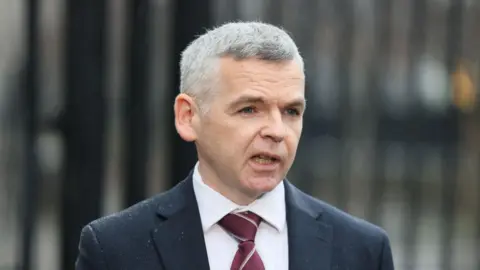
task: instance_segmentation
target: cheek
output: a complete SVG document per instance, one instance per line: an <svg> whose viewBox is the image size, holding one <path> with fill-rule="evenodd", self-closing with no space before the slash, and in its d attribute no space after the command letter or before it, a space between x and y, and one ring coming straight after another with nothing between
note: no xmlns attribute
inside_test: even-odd
<svg viewBox="0 0 480 270"><path fill-rule="evenodd" d="M208 142L207 147L213 152L220 156L230 160L242 152L248 140L246 135L248 128L238 128L238 126L228 124L224 122L224 125L212 125L205 127L203 135L204 141Z"/></svg>
<svg viewBox="0 0 480 270"><path fill-rule="evenodd" d="M290 139L292 140L288 140L287 143L288 153L292 156L294 156L296 152L298 144L298 140L294 139Z"/></svg>
<svg viewBox="0 0 480 270"><path fill-rule="evenodd" d="M235 121L231 121L225 122L225 133L227 136L231 136L231 138L235 138L242 141L247 141L254 135L258 132L260 124L258 122L250 120L251 121L245 120Z"/></svg>
<svg viewBox="0 0 480 270"><path fill-rule="evenodd" d="M294 154L298 146L301 135L301 128L292 128L287 139L287 148L288 146L290 153L291 151L293 155Z"/></svg>

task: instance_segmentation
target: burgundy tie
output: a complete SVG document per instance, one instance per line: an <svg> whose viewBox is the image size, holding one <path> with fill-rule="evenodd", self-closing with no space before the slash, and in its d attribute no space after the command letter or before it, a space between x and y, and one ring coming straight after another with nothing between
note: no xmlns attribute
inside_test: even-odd
<svg viewBox="0 0 480 270"><path fill-rule="evenodd" d="M240 213L235 213L227 214L224 218L219 221L219 225L224 228L227 232L239 242L238 249L232 262L231 270L264 270L265 268L261 259L255 248L255 244L254 242L256 233L261 220L259 216L250 212L244 212Z"/></svg>

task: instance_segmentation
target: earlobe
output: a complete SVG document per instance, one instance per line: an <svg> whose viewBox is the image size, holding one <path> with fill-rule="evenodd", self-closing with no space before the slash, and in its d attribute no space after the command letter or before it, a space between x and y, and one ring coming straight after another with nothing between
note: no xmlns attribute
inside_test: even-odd
<svg viewBox="0 0 480 270"><path fill-rule="evenodd" d="M175 126L180 137L186 141L191 142L196 140L196 134L195 130L193 126L193 119L196 113L195 105L194 101L191 97L187 95L182 93L177 96L175 100L174 108L175 116Z"/></svg>

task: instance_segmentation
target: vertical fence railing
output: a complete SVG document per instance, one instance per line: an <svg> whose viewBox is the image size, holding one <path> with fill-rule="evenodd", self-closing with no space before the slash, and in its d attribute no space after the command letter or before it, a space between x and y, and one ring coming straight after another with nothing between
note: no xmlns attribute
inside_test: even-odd
<svg viewBox="0 0 480 270"><path fill-rule="evenodd" d="M24 191L23 195L24 201L24 206L22 216L23 234L20 264L21 269L26 270L32 269L32 254L31 250L32 244L35 221L37 214L37 204L39 181L40 182L35 142L38 134L37 108L38 92L38 61L39 55L38 51L39 15L39 5L37 0L28 0L26 3L26 30L25 28L27 47L26 78L24 86L23 105L25 116L25 143L24 147L25 167Z"/></svg>
<svg viewBox="0 0 480 270"><path fill-rule="evenodd" d="M391 50L391 43L392 35L390 14L392 13L392 0L376 0L374 3L374 29L375 45L372 68L373 72L369 76L369 80L368 84L371 88L367 92L371 97L369 101L373 117L377 117L381 102L381 99L379 98L382 86L382 80L385 74L385 68L389 63L389 59L388 55ZM380 224L380 211L379 206L386 188L386 181L384 174L385 157L381 154L378 143L374 143L374 148L375 158L373 162L374 164L371 197L370 202L367 208L367 212L366 217L376 224Z"/></svg>
<svg viewBox="0 0 480 270"><path fill-rule="evenodd" d="M133 0L128 2L126 10L128 14L127 18L130 22L129 27L129 35L126 35L128 45L127 60L127 85L125 98L124 131L126 137L124 158L125 162L124 166L126 181L125 195L127 207L145 198L147 181L147 170L149 134L150 130L149 125L149 109L148 104L149 94L148 75L150 74L149 67L149 46L150 42L149 31L150 0Z"/></svg>
<svg viewBox="0 0 480 270"><path fill-rule="evenodd" d="M475 246L476 250L475 252L480 255L480 183L480 179L477 179L476 178L477 183L476 202L476 208L477 210L475 214L477 215L476 222L477 226L476 227L476 234L473 236L476 236ZM477 158L476 162L479 169L480 167L480 153L477 153ZM476 256L476 262L475 266L480 267L480 256ZM480 170L477 169L477 174L475 175L479 178L480 178Z"/></svg>
<svg viewBox="0 0 480 270"><path fill-rule="evenodd" d="M83 0L81 1L67 1L66 24L65 32L66 36L66 83L65 87L66 95L64 116L61 120L65 145L65 159L62 186L62 205L61 216L62 238L61 269L74 269L80 233L82 227L101 215L101 199L103 194L105 130L105 119L107 103L105 97L105 71L106 55L105 50L106 28L106 0Z"/></svg>
<svg viewBox="0 0 480 270"><path fill-rule="evenodd" d="M350 65L353 53L353 48L354 44L353 40L355 28L354 19L354 1L344 0L335 1L334 8L337 15L340 19L338 20L339 26L339 32L337 57L338 61L337 66L338 82L337 82L339 94L338 118L341 126L342 139L347 142L351 138L350 127L352 126L350 121L352 112L349 103L349 95L352 89L351 80L351 72ZM346 209L348 200L347 195L347 182L349 173L350 163L349 158L346 158L351 149L348 143L342 146L342 152L341 156L342 166L339 166L338 178L336 184L336 193L337 191L336 205L342 209Z"/></svg>
<svg viewBox="0 0 480 270"><path fill-rule="evenodd" d="M453 256L453 246L455 207L455 197L458 179L457 164L459 156L456 149L448 146L443 153L444 163L442 174L442 199L441 207L443 215L442 225L441 254L441 264L443 269L447 270L455 268L452 264ZM449 72L455 70L459 58L461 54L462 34L462 28L463 0L451 0L447 15L446 48L446 65ZM456 115L451 117L457 118Z"/></svg>
<svg viewBox="0 0 480 270"><path fill-rule="evenodd" d="M415 269L418 259L418 231L420 222L421 200L421 178L420 174L422 162L422 151L421 147L412 146L407 149L407 160L403 182L405 197L408 207L404 221L403 228L404 249L403 250L404 255L405 269Z"/></svg>
<svg viewBox="0 0 480 270"><path fill-rule="evenodd" d="M442 160L443 164L442 169L442 176L441 183L442 187L441 192L441 209L442 217L441 222L441 265L443 270L447 270L456 268L452 265L453 259L453 243L455 216L455 199L458 177L457 178L458 172L457 160L458 156L457 149L450 147L446 147L442 154Z"/></svg>
<svg viewBox="0 0 480 270"><path fill-rule="evenodd" d="M417 107L418 101L410 102L409 107L414 113L408 113L408 119L410 130L407 130L404 134L409 145L407 149L407 165L403 181L403 185L407 209L403 227L403 234L404 244L403 248L405 269L415 269L418 261L418 231L420 222L421 190L421 178L420 174L421 154L421 141L420 136L423 117L421 108ZM408 63L407 88L402 90L407 92L409 99L412 100L418 90L418 81L416 76L418 60L422 55L425 47L427 4L427 0L415 0L410 2L410 11L408 41ZM420 142L416 145L416 141Z"/></svg>

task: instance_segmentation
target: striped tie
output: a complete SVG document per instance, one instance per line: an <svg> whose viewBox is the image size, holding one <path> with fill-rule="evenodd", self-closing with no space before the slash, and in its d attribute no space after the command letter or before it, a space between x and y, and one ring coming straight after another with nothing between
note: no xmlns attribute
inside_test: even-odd
<svg viewBox="0 0 480 270"><path fill-rule="evenodd" d="M264 270L265 268L261 259L255 248L255 244L254 242L256 233L261 220L259 216L250 212L244 212L240 213L235 213L227 214L223 219L219 221L219 225L224 228L227 232L239 242L238 249L232 263L231 270Z"/></svg>

